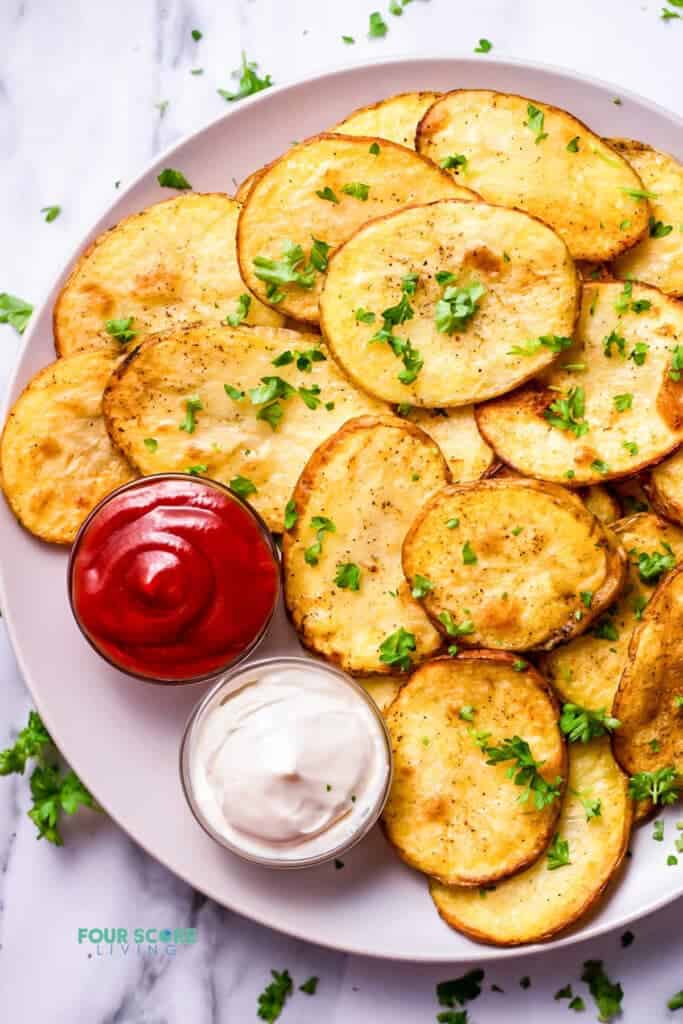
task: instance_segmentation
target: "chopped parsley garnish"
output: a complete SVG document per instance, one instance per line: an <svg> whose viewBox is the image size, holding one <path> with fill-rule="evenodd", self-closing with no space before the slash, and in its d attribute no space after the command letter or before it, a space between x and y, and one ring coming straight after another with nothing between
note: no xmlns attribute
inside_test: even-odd
<svg viewBox="0 0 683 1024"><path fill-rule="evenodd" d="M555 399L545 411L544 416L551 426L564 431L571 431L577 438L586 434L590 428L584 417L585 409L585 392L583 387L578 386L569 390L565 396Z"/></svg>
<svg viewBox="0 0 683 1024"><path fill-rule="evenodd" d="M132 329L133 317L131 317L109 320L105 322L105 331L123 345L126 344L131 340L136 337L137 332Z"/></svg>
<svg viewBox="0 0 683 1024"><path fill-rule="evenodd" d="M635 457L639 453L639 448L636 442L622 441L622 447L629 452L630 455Z"/></svg>
<svg viewBox="0 0 683 1024"><path fill-rule="evenodd" d="M251 303L251 296L246 293L242 293L238 298L236 304L235 313L226 315L226 323L231 326L236 327L244 321L248 315Z"/></svg>
<svg viewBox="0 0 683 1024"><path fill-rule="evenodd" d="M301 386L297 389L297 393L307 407L312 410L317 409L321 403L321 399L318 397L320 393L320 386L314 383L309 389Z"/></svg>
<svg viewBox="0 0 683 1024"><path fill-rule="evenodd" d="M470 971L458 978L438 983L436 987L436 993L439 1005L452 1008L458 1005L464 1006L467 1002L474 1001L481 993L481 984L484 978L484 970L479 968Z"/></svg>
<svg viewBox="0 0 683 1024"><path fill-rule="evenodd" d="M525 341L522 345L514 346L508 351L507 355L519 355L528 356L535 355L543 346L556 354L570 347L572 343L572 338L551 335L547 335Z"/></svg>
<svg viewBox="0 0 683 1024"><path fill-rule="evenodd" d="M261 383L258 387L249 389L249 398L254 405L259 405L267 403L275 399L286 399L292 396L295 392L295 388L279 376L267 376L261 378Z"/></svg>
<svg viewBox="0 0 683 1024"><path fill-rule="evenodd" d="M330 250L332 247L323 241L314 237L310 256L310 260L315 269L322 273L326 271L328 266L328 258Z"/></svg>
<svg viewBox="0 0 683 1024"><path fill-rule="evenodd" d="M440 161L440 167L444 169L453 169L458 171L461 167L464 173L467 168L468 161L467 157L462 154L454 154L446 157Z"/></svg>
<svg viewBox="0 0 683 1024"><path fill-rule="evenodd" d="M528 742L516 735L505 740L497 747L485 745L481 748L488 757L487 765L495 765L509 761L515 762L508 768L507 777L513 780L516 786L525 787L517 800L521 803L526 803L532 793L536 809L541 810L560 797L563 779L559 776L552 782L548 782L538 771L544 762L537 762L533 757Z"/></svg>
<svg viewBox="0 0 683 1024"><path fill-rule="evenodd" d="M591 634L597 638L613 641L618 640L619 634L615 625L611 618L605 614L597 623Z"/></svg>
<svg viewBox="0 0 683 1024"><path fill-rule="evenodd" d="M369 324L374 322L376 318L375 313L364 309L363 307L358 307L354 314L356 322Z"/></svg>
<svg viewBox="0 0 683 1024"><path fill-rule="evenodd" d="M318 976L312 976L299 986L299 990L308 995L315 995L319 981Z"/></svg>
<svg viewBox="0 0 683 1024"><path fill-rule="evenodd" d="M532 103L528 103L527 110L528 121L524 121L524 126L528 128L536 136L535 143L538 144L549 136L544 131L544 113Z"/></svg>
<svg viewBox="0 0 683 1024"><path fill-rule="evenodd" d="M157 439L149 437L143 440L145 447L152 453L156 452L158 447L158 443Z"/></svg>
<svg viewBox="0 0 683 1024"><path fill-rule="evenodd" d="M581 802L585 812L587 822L593 819L593 818L601 816L602 810L601 803L601 799L597 798L583 797L580 796Z"/></svg>
<svg viewBox="0 0 683 1024"><path fill-rule="evenodd" d="M449 610L439 613L438 618L446 630L447 634L454 637L457 636L469 635L475 632L474 624L471 619L466 619L460 624L455 623Z"/></svg>
<svg viewBox="0 0 683 1024"><path fill-rule="evenodd" d="M470 542L466 541L462 548L462 556L463 564L468 565L472 565L477 563L478 559L476 554L472 548Z"/></svg>
<svg viewBox="0 0 683 1024"><path fill-rule="evenodd" d="M615 309L617 313L621 315L629 309L632 297L633 285L631 281L626 281L622 291L618 296L615 303Z"/></svg>
<svg viewBox="0 0 683 1024"><path fill-rule="evenodd" d="M318 189L315 193L320 199L336 204L341 203L338 197L331 187L326 186L322 189Z"/></svg>
<svg viewBox="0 0 683 1024"><path fill-rule="evenodd" d="M302 266L304 262L304 252L302 246L285 240L282 247L282 260L275 260L259 256L255 257L253 261L256 277L265 282L276 287L285 284L295 284L305 289L313 288L315 281L315 269L312 265ZM277 300L275 294L269 294L271 301Z"/></svg>
<svg viewBox="0 0 683 1024"><path fill-rule="evenodd" d="M674 11L668 8L662 8L660 16L661 20L668 21L674 19L679 19L683 16L676 11Z"/></svg>
<svg viewBox="0 0 683 1024"><path fill-rule="evenodd" d="M585 1003L582 997L576 996L568 1003L568 1008L577 1012L585 1012Z"/></svg>
<svg viewBox="0 0 683 1024"><path fill-rule="evenodd" d="M287 969L281 972L271 970L272 980L258 997L258 1009L257 1014L260 1019L272 1024L279 1018L286 1001L293 991L293 982Z"/></svg>
<svg viewBox="0 0 683 1024"><path fill-rule="evenodd" d="M683 989L670 998L667 1004L667 1008L672 1011L683 1009ZM672 16L681 17L676 14Z"/></svg>
<svg viewBox="0 0 683 1024"><path fill-rule="evenodd" d="M560 720L560 728L562 732L568 739L570 743L577 742L585 743L592 739L599 737L611 732L620 727L620 721L607 713L605 709L593 711L571 703L564 703Z"/></svg>
<svg viewBox="0 0 683 1024"><path fill-rule="evenodd" d="M655 551L650 554L643 552L638 553L638 560L637 564L640 578L642 582L654 585L664 573L675 567L676 563L676 558L670 545L663 541L662 546L665 552Z"/></svg>
<svg viewBox="0 0 683 1024"><path fill-rule="evenodd" d="M197 29L193 29L191 33L192 38L195 42L201 40L202 36L202 32L201 31Z"/></svg>
<svg viewBox="0 0 683 1024"><path fill-rule="evenodd" d="M249 495L257 493L257 488L250 479L240 475L239 475L229 480L229 488L240 497L247 498Z"/></svg>
<svg viewBox="0 0 683 1024"><path fill-rule="evenodd" d="M651 216L649 219L649 235L653 238L660 238L665 237L673 231L673 225L667 225Z"/></svg>
<svg viewBox="0 0 683 1024"><path fill-rule="evenodd" d="M291 364L296 361L297 369L303 372L311 372L313 362L319 362L326 361L327 357L318 347L306 350L285 350L272 361L273 365L278 367Z"/></svg>
<svg viewBox="0 0 683 1024"><path fill-rule="evenodd" d="M621 1013L621 1004L623 997L623 990L620 984L611 982L604 970L602 961L589 960L585 962L581 978L588 986L599 1013L599 1021L606 1024Z"/></svg>
<svg viewBox="0 0 683 1024"><path fill-rule="evenodd" d="M653 841L663 842L664 838L664 821L660 819L653 822L653 832L652 837Z"/></svg>
<svg viewBox="0 0 683 1024"><path fill-rule="evenodd" d="M669 377L672 381L676 382L680 381L683 368L683 345L677 345L673 350L671 364L669 371Z"/></svg>
<svg viewBox="0 0 683 1024"><path fill-rule="evenodd" d="M334 581L337 587L354 591L359 591L360 587L361 573L361 569L357 564L349 562L340 564L337 567Z"/></svg>
<svg viewBox="0 0 683 1024"><path fill-rule="evenodd" d="M623 393L625 394L614 395L613 401L616 411L623 412L632 408L633 398L633 394L629 393Z"/></svg>
<svg viewBox="0 0 683 1024"><path fill-rule="evenodd" d="M191 475L202 475L208 472L208 465L203 463L198 463L193 465L186 468L186 472Z"/></svg>
<svg viewBox="0 0 683 1024"><path fill-rule="evenodd" d="M45 222L50 223L54 221L58 217L61 212L61 205L53 205L42 208L40 212L45 214L44 218Z"/></svg>
<svg viewBox="0 0 683 1024"><path fill-rule="evenodd" d="M446 525L448 529L453 529L459 527L459 518L453 517L447 521Z"/></svg>
<svg viewBox="0 0 683 1024"><path fill-rule="evenodd" d="M361 201L368 201L370 186L360 182L352 182L343 186L341 190L343 193L353 197Z"/></svg>
<svg viewBox="0 0 683 1024"><path fill-rule="evenodd" d="M564 999L572 1000L573 994L571 985L567 985L555 992L554 999L557 1001Z"/></svg>
<svg viewBox="0 0 683 1024"><path fill-rule="evenodd" d="M284 518L284 526L286 530L291 530L296 523L298 518L298 513L295 501L293 499L289 499L285 507Z"/></svg>
<svg viewBox="0 0 683 1024"><path fill-rule="evenodd" d="M414 598L419 599L423 598L427 593L433 589L433 584L429 579L422 575L416 574L413 581L413 585L411 593Z"/></svg>
<svg viewBox="0 0 683 1024"><path fill-rule="evenodd" d="M593 594L591 591L582 591L579 596L582 603L587 609L590 609L592 604Z"/></svg>
<svg viewBox="0 0 683 1024"><path fill-rule="evenodd" d="M369 148L369 153L376 156L379 155L381 151L380 146L377 142L373 142Z"/></svg>
<svg viewBox="0 0 683 1024"><path fill-rule="evenodd" d="M612 346L616 346L617 353L625 358L625 347L626 343L625 338L616 331L612 330L609 336L606 336L603 341L603 353L608 358L612 358Z"/></svg>
<svg viewBox="0 0 683 1024"><path fill-rule="evenodd" d="M460 286L453 284L447 284L444 289L442 297L438 301L435 308L435 320L437 331L451 335L457 331L462 331L477 312L479 303L486 292L486 288L477 281L472 281L468 285Z"/></svg>
<svg viewBox="0 0 683 1024"><path fill-rule="evenodd" d="M333 533L336 532L336 527L332 520L326 517L315 516L311 518L310 527L316 531L316 540L312 545L305 549L304 555L304 559L307 564L313 566L317 565L322 552L322 544L325 532Z"/></svg>
<svg viewBox="0 0 683 1024"><path fill-rule="evenodd" d="M256 72L259 65L255 62L248 62L243 50L242 55L242 64L240 68L233 72L233 77L239 77L239 90L235 92L230 92L224 89L217 89L218 93L228 102L234 102L255 94L273 85L270 74L261 79Z"/></svg>
<svg viewBox="0 0 683 1024"><path fill-rule="evenodd" d="M20 335L23 334L34 307L27 301L5 292L0 294L0 324L7 324L13 327Z"/></svg>
<svg viewBox="0 0 683 1024"><path fill-rule="evenodd" d="M469 705L463 705L459 711L459 719L470 722L474 721L475 710L473 706Z"/></svg>
<svg viewBox="0 0 683 1024"><path fill-rule="evenodd" d="M201 400L198 396L194 396L187 399L185 403L185 417L179 425L179 429L184 431L189 434L193 434L196 428L196 413L204 408Z"/></svg>
<svg viewBox="0 0 683 1024"><path fill-rule="evenodd" d="M375 38L384 37L388 31L388 27L381 14L377 11L371 13L369 17L369 25L368 34L370 38Z"/></svg>
<svg viewBox="0 0 683 1024"><path fill-rule="evenodd" d="M631 352L628 358L633 361L637 366L642 366L645 362L649 346L646 342L637 342Z"/></svg>
<svg viewBox="0 0 683 1024"><path fill-rule="evenodd" d="M658 198L658 194L645 189L633 189L621 186L618 188L627 195L637 201L646 200L653 200Z"/></svg>
<svg viewBox="0 0 683 1024"><path fill-rule="evenodd" d="M166 168L160 172L157 178L158 184L163 187L166 187L178 190L187 190L193 188L182 172L171 168Z"/></svg>
<svg viewBox="0 0 683 1024"><path fill-rule="evenodd" d="M608 464L602 460L596 459L591 463L590 467L593 471L604 475L610 472L610 468Z"/></svg>
<svg viewBox="0 0 683 1024"><path fill-rule="evenodd" d="M512 667L514 671L519 672L525 671L528 667L528 663L522 659L517 659L513 662Z"/></svg>
<svg viewBox="0 0 683 1024"><path fill-rule="evenodd" d="M233 386L228 384L224 384L224 389L227 395L232 399L236 401L241 401L245 396L245 392Z"/></svg>
<svg viewBox="0 0 683 1024"><path fill-rule="evenodd" d="M575 153L579 151L579 145L580 137L576 136L566 145L566 150L570 152Z"/></svg>
<svg viewBox="0 0 683 1024"><path fill-rule="evenodd" d="M474 49L473 53L487 53L491 51L493 44L487 38L483 38L479 40L478 46Z"/></svg>
<svg viewBox="0 0 683 1024"><path fill-rule="evenodd" d="M414 313L413 308L409 301L409 296L414 295L418 278L416 274L406 274L402 280L402 293L401 298L397 304L384 310L382 314L383 320L383 327L372 336L370 343L382 342L388 344L394 355L402 360L404 368L398 375L398 380L405 384L410 384L416 379L423 365L423 360L418 350L414 349L410 340L397 337L393 332L393 328L413 318Z"/></svg>
<svg viewBox="0 0 683 1024"><path fill-rule="evenodd" d="M650 799L655 804L667 805L672 804L679 798L679 784L675 766L667 766L651 772L644 771L631 776L628 787L631 798L636 801Z"/></svg>
<svg viewBox="0 0 683 1024"><path fill-rule="evenodd" d="M355 44L355 38L347 35L342 35L342 40L345 44L350 45Z"/></svg>
<svg viewBox="0 0 683 1024"><path fill-rule="evenodd" d="M413 634L400 627L398 630L386 637L379 647L380 661L385 664L394 665L402 672L410 671L411 663L410 653L416 651L416 640Z"/></svg>

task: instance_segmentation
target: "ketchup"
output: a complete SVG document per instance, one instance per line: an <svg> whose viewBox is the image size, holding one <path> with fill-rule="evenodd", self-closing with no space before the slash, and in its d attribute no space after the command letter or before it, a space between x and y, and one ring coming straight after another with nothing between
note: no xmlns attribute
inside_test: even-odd
<svg viewBox="0 0 683 1024"><path fill-rule="evenodd" d="M229 666L259 638L270 618L278 595L279 573L275 554L265 530L252 512L227 490L197 478L151 477L139 480L105 501L85 524L73 551L70 573L72 607L83 632L100 653L126 672L159 681L176 682L209 676Z"/></svg>

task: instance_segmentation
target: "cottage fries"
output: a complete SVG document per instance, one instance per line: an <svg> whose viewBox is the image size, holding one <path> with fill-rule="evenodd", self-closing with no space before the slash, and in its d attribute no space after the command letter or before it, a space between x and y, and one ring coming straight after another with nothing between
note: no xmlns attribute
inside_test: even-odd
<svg viewBox="0 0 683 1024"><path fill-rule="evenodd" d="M252 170L235 195L194 193L181 171L167 169L158 180L181 190L103 232L78 258L54 306L56 360L30 380L10 411L0 445L2 488L16 519L40 540L68 545L92 507L115 487L136 477L171 471L214 478L251 503L281 540L285 603L292 630L307 650L357 677L385 714L396 767L383 825L396 854L420 873L443 922L478 941L509 946L551 939L595 908L619 874L633 825L680 796L683 761L683 170L674 158L640 141L601 138L572 115L537 99L474 88L446 92L416 91L378 100Z"/></svg>

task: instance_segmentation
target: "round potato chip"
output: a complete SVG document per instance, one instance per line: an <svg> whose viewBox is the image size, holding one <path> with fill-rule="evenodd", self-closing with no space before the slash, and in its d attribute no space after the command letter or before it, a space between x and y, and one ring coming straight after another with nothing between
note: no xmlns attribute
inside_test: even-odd
<svg viewBox="0 0 683 1024"><path fill-rule="evenodd" d="M584 632L619 594L625 581L626 555L612 533L603 527L576 496L562 487L524 479L492 479L447 487L432 498L414 520L403 545L403 566L409 584L423 590L423 606L441 630L459 644L510 650L548 650L564 640ZM590 603L581 595L591 593Z"/></svg>
<svg viewBox="0 0 683 1024"><path fill-rule="evenodd" d="M23 526L42 539L61 544L71 543L85 517L104 496L136 475L128 462L111 444L102 416L102 395L116 361L105 349L79 354L54 362L39 372L28 384L11 409L3 431L0 449L3 489L12 510Z"/></svg>
<svg viewBox="0 0 683 1024"><path fill-rule="evenodd" d="M479 430L501 458L524 474L573 486L591 484L632 474L661 459L683 442L683 384L678 364L683 368L683 305L652 288L624 282L584 284L581 315L574 343L551 369L527 387L476 409Z"/></svg>
<svg viewBox="0 0 683 1024"><path fill-rule="evenodd" d="M200 324L176 328L150 340L130 355L112 379L105 398L106 419L113 440L143 475L164 471L195 471L231 485L251 502L273 531L283 531L286 506L298 476L318 444L351 417L359 414L388 412L387 407L353 388L312 335L268 327L240 328Z"/></svg>
<svg viewBox="0 0 683 1024"><path fill-rule="evenodd" d="M240 184L236 190L234 198L238 203L243 204L246 200L252 188L256 181L261 175L264 169L260 169L247 176Z"/></svg>
<svg viewBox="0 0 683 1024"><path fill-rule="evenodd" d="M359 386L388 401L432 407L464 405L509 391L550 365L569 343L576 317L579 287L574 264L562 240L547 226L521 212L471 202L444 200L399 211L365 225L332 256L320 304L322 330L338 361Z"/></svg>
<svg viewBox="0 0 683 1024"><path fill-rule="evenodd" d="M629 555L627 583L618 601L594 624L589 632L544 655L540 663L541 669L563 700L591 710L610 710L622 672L627 662L630 640L659 580L683 558L683 530L651 514L639 514L616 522L611 528ZM592 604L592 597L586 596L585 601Z"/></svg>
<svg viewBox="0 0 683 1024"><path fill-rule="evenodd" d="M98 237L79 258L57 300L54 312L54 332L57 354L68 355L81 350L106 347L117 354L157 332L179 324L201 320L218 323L230 315L251 324L280 326L284 318L249 293L238 271L235 240L239 205L229 196L218 193L208 194L184 193L128 217Z"/></svg>
<svg viewBox="0 0 683 1024"><path fill-rule="evenodd" d="M552 226L566 242L574 258L597 261L610 259L629 248L645 234L650 211L640 178L627 161L575 117L556 107L523 97L486 90L461 90L447 93L430 108L418 127L417 150L439 163L449 158L465 160L467 184L489 202L524 210Z"/></svg>
<svg viewBox="0 0 683 1024"><path fill-rule="evenodd" d="M628 659L619 683L613 706L613 714L622 723L612 739L615 756L624 770L632 775L642 772L653 772L672 767L677 775L683 775L683 675L683 565L667 575L657 588L632 636Z"/></svg>
<svg viewBox="0 0 683 1024"><path fill-rule="evenodd" d="M415 407L399 410L401 416L410 420L431 436L437 442L449 466L453 483L477 480L491 471L495 457L492 450L482 437L477 427L472 406L463 406L458 408L444 409L422 409Z"/></svg>
<svg viewBox="0 0 683 1024"><path fill-rule="evenodd" d="M436 443L415 425L393 417L361 417L348 422L313 453L291 496L297 519L285 534L283 546L284 600L303 645L350 672L361 675L406 672L414 662L429 656L441 646L441 637L406 584L401 567L401 546L409 525L422 503L450 480L447 465Z"/></svg>
<svg viewBox="0 0 683 1024"><path fill-rule="evenodd" d="M318 302L330 250L347 240L366 221L413 203L426 202L448 197L477 198L471 191L455 184L450 175L413 151L386 140L326 133L298 144L263 170L250 190L239 219L237 238L238 255L242 276L254 293L290 317L315 323L319 321Z"/></svg>
<svg viewBox="0 0 683 1024"><path fill-rule="evenodd" d="M644 473L611 481L608 488L615 496L621 507L621 515L625 517L652 510L645 488L648 484L649 472Z"/></svg>
<svg viewBox="0 0 683 1024"><path fill-rule="evenodd" d="M360 683L375 702L382 713L386 713L402 686L406 681L406 677L396 676L392 677L384 676L359 676L356 681Z"/></svg>
<svg viewBox="0 0 683 1024"><path fill-rule="evenodd" d="M414 149L418 123L429 108L442 94L428 91L401 93L356 110L334 127L334 132L350 135L370 136L389 140Z"/></svg>
<svg viewBox="0 0 683 1024"><path fill-rule="evenodd" d="M679 297L683 297L683 235L681 228L683 221L683 166L672 157L640 142L621 139L610 139L609 144L625 157L638 174L650 196L651 213L649 231L645 238L615 261L614 270L618 277L630 277L658 287L665 293Z"/></svg>
<svg viewBox="0 0 683 1024"><path fill-rule="evenodd" d="M394 756L394 777L383 820L388 838L401 857L412 866L448 884L477 886L489 884L523 869L541 855L553 833L559 813L566 766L565 746L558 727L556 702L542 677L531 666L517 673L513 657L499 652L481 651L433 660L416 671L385 714ZM531 778L518 779L519 757L537 762L538 772L532 771Z"/></svg>
<svg viewBox="0 0 683 1024"><path fill-rule="evenodd" d="M577 493L588 509L603 523L609 525L615 522L622 515L619 503L606 487L599 485L594 485L589 487L580 489Z"/></svg>
<svg viewBox="0 0 683 1024"><path fill-rule="evenodd" d="M553 846L527 870L485 891L431 882L430 890L437 910L447 924L477 940L501 946L512 946L548 940L574 923L597 904L609 883L616 875L627 849L631 828L632 808L627 789L627 781L613 758L608 740L604 738L585 744L573 744L569 751L569 780ZM588 817L587 800L599 802L600 814ZM553 858L551 852L555 847L560 855Z"/></svg>
<svg viewBox="0 0 683 1024"><path fill-rule="evenodd" d="M646 495L650 500L655 511L668 518L683 525L683 451L678 451L672 456L655 466L645 487Z"/></svg>

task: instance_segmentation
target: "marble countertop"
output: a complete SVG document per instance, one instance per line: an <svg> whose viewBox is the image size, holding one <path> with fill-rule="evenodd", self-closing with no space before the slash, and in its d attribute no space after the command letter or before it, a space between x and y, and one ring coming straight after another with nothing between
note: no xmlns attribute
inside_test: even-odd
<svg viewBox="0 0 683 1024"><path fill-rule="evenodd" d="M0 151L0 288L38 303L80 237L113 197L116 180L125 183L160 150L225 110L216 87L229 87L242 50L278 83L339 64L401 54L470 54L481 36L492 40L495 55L562 65L623 85L671 108L680 103L683 21L661 21L662 0L573 0L482 0L470 5L447 0L415 0L399 19L384 12L391 29L385 39L367 39L368 14L380 5L372 0L222 0L117 0L116 4L6 0L0 6L0 107L3 141ZM313 974L321 979L314 999L297 992L281 1015L282 1024L433 1021L438 1011L435 982L463 973L467 965L411 967L338 954L269 931L209 902L162 868L107 819L86 813L69 822L63 849L37 842L29 819L27 780L16 776L0 781L0 1006L4 1018L20 1024L181 1024L216 1024L256 1020L257 996L269 979L269 970L288 968L297 985ZM665 1001L683 986L679 903L634 925L635 942L624 950L618 932L569 949L487 966L484 993L470 1008L470 1024L506 1021L551 1024L567 1019L567 1004L554 1001L553 994L569 982L586 997L579 979L584 959L604 959L610 975L623 983L625 1024L673 1020ZM77 942L78 928L136 926L167 928L195 927L198 941L169 955L102 954ZM0 624L0 747L22 726L31 702ZM5 387L22 341L9 327L0 328L0 387ZM59 203L63 211L54 223L45 223L40 208ZM597 1017L588 997L586 1021ZM355 46L344 45L341 35L355 36ZM204 34L198 43L191 38L194 27ZM529 989L519 986L523 975L532 979Z"/></svg>

